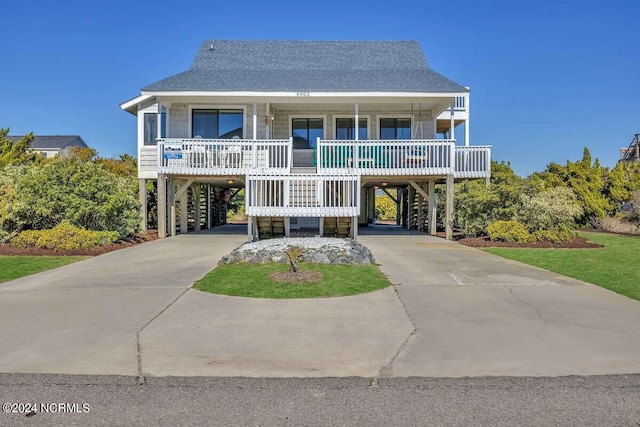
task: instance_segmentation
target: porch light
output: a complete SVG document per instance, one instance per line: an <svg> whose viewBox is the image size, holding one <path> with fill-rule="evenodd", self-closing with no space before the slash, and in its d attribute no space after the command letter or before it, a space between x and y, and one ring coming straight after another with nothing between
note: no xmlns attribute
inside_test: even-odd
<svg viewBox="0 0 640 427"><path fill-rule="evenodd" d="M229 179L228 181L227 179L227 184L233 184L234 182L234 180L233 179Z"/></svg>
<svg viewBox="0 0 640 427"><path fill-rule="evenodd" d="M381 185L384 187L388 185L388 183L386 182L381 182Z"/></svg>

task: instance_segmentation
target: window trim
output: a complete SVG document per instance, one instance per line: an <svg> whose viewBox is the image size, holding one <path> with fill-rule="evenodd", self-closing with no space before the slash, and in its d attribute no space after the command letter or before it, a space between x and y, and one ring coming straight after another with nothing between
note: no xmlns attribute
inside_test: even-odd
<svg viewBox="0 0 640 427"><path fill-rule="evenodd" d="M143 114L142 121L143 125L142 138L142 142L143 146L157 146L157 139L166 138L167 132L167 122L168 124L167 115L166 111L158 113L157 111L155 112L145 112L141 114ZM157 121L157 116L160 115L160 120L162 121L162 116L164 115L164 136L161 134L157 136L158 124L156 120L155 127L156 137L152 142L147 143L146 138L146 121L147 115L155 116ZM162 128L162 123L161 121L160 127Z"/></svg>
<svg viewBox="0 0 640 427"><path fill-rule="evenodd" d="M289 137L292 138L293 136L293 119L323 119L323 139L327 138L327 114L288 114ZM313 148L308 148L311 149Z"/></svg>
<svg viewBox="0 0 640 427"><path fill-rule="evenodd" d="M154 103L144 108L140 108L137 113L138 125L138 147L152 147L158 144L145 144L144 131L144 125L145 127L144 119L144 115L148 113L158 114L159 107L159 103ZM165 116L166 118L165 137L169 137L170 109L165 106L164 109Z"/></svg>
<svg viewBox="0 0 640 427"><path fill-rule="evenodd" d="M336 141L337 139L337 119L341 119L348 118L355 119L355 114L334 114L333 117L333 136ZM367 140L371 140L371 125L372 123L370 114L359 114L359 119L367 119Z"/></svg>
<svg viewBox="0 0 640 427"><path fill-rule="evenodd" d="M242 139L246 139L247 127L247 105L229 105L207 104L188 104L187 127L187 138L191 139L192 137L193 110L242 110Z"/></svg>
<svg viewBox="0 0 640 427"><path fill-rule="evenodd" d="M378 131L378 139L382 141L381 134L381 130L382 128L380 124L380 119L389 119L387 118L396 119L410 119L410 126L411 132L410 139L414 139L413 131L414 122L415 120L412 114L380 114L376 116Z"/></svg>

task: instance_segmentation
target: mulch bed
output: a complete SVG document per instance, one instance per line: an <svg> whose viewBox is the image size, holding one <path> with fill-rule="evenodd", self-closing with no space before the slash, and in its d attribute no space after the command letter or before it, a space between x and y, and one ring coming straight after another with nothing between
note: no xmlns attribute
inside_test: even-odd
<svg viewBox="0 0 640 427"><path fill-rule="evenodd" d="M519 243L511 243L496 241L491 241L486 237L477 237L475 238L464 238L459 240L458 242L464 245L472 247L503 247L526 248L557 248L580 249L585 249L600 248L605 246L590 242L586 239L582 237L576 237L571 240L557 243L551 242Z"/></svg>
<svg viewBox="0 0 640 427"><path fill-rule="evenodd" d="M7 244L0 244L0 255L19 256L95 256L143 243L149 241L158 239L157 230L151 230L146 234L137 233L130 237L112 244L92 248L59 250L36 248L20 248Z"/></svg>
<svg viewBox="0 0 640 427"><path fill-rule="evenodd" d="M279 272L273 272L270 276L271 279L277 282L290 283L308 283L319 282L322 280L323 276L321 272L311 271L300 271L296 272L286 271L281 271Z"/></svg>

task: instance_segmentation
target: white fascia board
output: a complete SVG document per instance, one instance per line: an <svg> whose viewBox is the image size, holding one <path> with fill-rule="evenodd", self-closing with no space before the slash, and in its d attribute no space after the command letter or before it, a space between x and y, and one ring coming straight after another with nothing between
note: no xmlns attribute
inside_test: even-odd
<svg viewBox="0 0 640 427"><path fill-rule="evenodd" d="M311 91L297 92L268 92L246 91L174 91L172 92L142 92L144 96L149 96L168 97L172 96L193 97L206 96L217 97L283 97L306 98L343 97L348 98L361 97L365 98L372 97L384 97L431 98L454 98L460 96L464 96L469 92L315 92Z"/></svg>
<svg viewBox="0 0 640 427"><path fill-rule="evenodd" d="M136 115L137 111L137 105L153 97L153 95L142 94L138 96L131 99L120 104L121 109L129 112Z"/></svg>

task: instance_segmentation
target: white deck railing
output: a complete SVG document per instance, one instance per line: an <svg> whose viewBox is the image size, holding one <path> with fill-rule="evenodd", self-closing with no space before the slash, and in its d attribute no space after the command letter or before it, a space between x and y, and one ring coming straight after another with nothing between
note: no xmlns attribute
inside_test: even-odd
<svg viewBox="0 0 640 427"><path fill-rule="evenodd" d="M278 216L317 217L321 216L350 217L359 215L360 183L360 177L355 175L333 175L320 174L316 175L248 175L246 183L246 212L248 216Z"/></svg>
<svg viewBox="0 0 640 427"><path fill-rule="evenodd" d="M459 96L455 98L454 106L454 110L460 111L464 111L466 108L466 98L462 96Z"/></svg>
<svg viewBox="0 0 640 427"><path fill-rule="evenodd" d="M455 140L322 140L318 139L315 163L319 175L406 176L441 176L453 173L456 178L481 178L490 176L491 160L491 146L455 146ZM166 138L158 140L157 149L158 173L189 175L290 175L292 164L292 139L268 140L235 140Z"/></svg>
<svg viewBox="0 0 640 427"><path fill-rule="evenodd" d="M292 139L273 140L205 139L164 138L157 141L158 158L158 171L161 173L191 175L229 175L255 173L288 173L291 167L292 153Z"/></svg>
<svg viewBox="0 0 640 427"><path fill-rule="evenodd" d="M363 175L393 175L397 176L424 175L445 175L452 172L455 140L322 140L317 141L317 163L318 171L322 173L339 173L343 172L356 173Z"/></svg>
<svg viewBox="0 0 640 427"><path fill-rule="evenodd" d="M454 177L459 178L481 178L490 177L491 173L491 146L460 146L455 148L455 158Z"/></svg>

